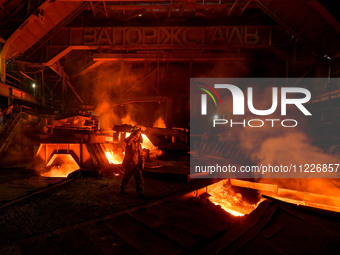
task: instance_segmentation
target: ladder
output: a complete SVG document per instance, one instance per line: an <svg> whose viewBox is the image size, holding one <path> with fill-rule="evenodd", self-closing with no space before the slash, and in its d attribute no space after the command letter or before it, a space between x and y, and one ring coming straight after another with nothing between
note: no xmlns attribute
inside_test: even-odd
<svg viewBox="0 0 340 255"><path fill-rule="evenodd" d="M0 130L0 155L4 153L7 149L16 133L16 132L20 126L23 114L22 110L20 108L20 112L13 112L12 115L12 119L6 121Z"/></svg>

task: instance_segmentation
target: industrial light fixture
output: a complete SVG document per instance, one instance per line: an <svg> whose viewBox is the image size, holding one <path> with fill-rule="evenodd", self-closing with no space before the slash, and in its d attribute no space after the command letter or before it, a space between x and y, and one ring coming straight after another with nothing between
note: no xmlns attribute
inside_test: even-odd
<svg viewBox="0 0 340 255"><path fill-rule="evenodd" d="M325 54L324 57L325 58L329 60L331 60L331 57Z"/></svg>
<svg viewBox="0 0 340 255"><path fill-rule="evenodd" d="M35 88L36 86L36 84L34 83L32 83L32 88Z"/></svg>

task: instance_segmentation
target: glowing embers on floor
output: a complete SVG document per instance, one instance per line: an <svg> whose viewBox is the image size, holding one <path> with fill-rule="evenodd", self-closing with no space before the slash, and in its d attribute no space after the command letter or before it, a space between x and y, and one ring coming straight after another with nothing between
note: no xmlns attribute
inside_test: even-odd
<svg viewBox="0 0 340 255"><path fill-rule="evenodd" d="M209 200L216 205L220 205L222 209L231 214L235 216L243 216L250 213L257 208L257 206L265 199L261 199L256 191L243 189L242 192L239 187L235 187L228 185L223 182L219 182L211 186L209 193L210 195Z"/></svg>
<svg viewBox="0 0 340 255"><path fill-rule="evenodd" d="M66 177L71 173L79 169L80 168L79 166L71 154L54 154L51 158L46 166L47 170L48 171L40 172L41 176L48 177Z"/></svg>

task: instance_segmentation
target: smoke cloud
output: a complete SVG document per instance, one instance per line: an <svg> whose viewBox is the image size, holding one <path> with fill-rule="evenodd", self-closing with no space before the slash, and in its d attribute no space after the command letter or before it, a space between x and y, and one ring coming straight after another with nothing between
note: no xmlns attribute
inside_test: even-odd
<svg viewBox="0 0 340 255"><path fill-rule="evenodd" d="M288 119L290 118L298 120L298 126L290 128L281 126L279 122L275 122L275 129L269 123L260 128L245 127L245 128L239 126L231 128L229 127L218 136L221 141L237 141L239 145L251 158L257 164L285 165L290 164L300 165L309 164L332 164L340 162L339 155L332 155L327 153L315 144L313 144L313 139L307 135L305 128L308 124L305 116L296 111L291 108L287 109L288 116L280 116L280 107L278 106L276 112L269 117L272 119ZM280 188L284 188L332 196L340 196L340 179L292 179L257 179L258 182L277 184ZM268 87L264 88L254 86L254 107L257 109L270 109L272 101L267 99L272 97L272 89ZM227 119L230 118L239 122L239 118L232 115L232 99L231 96L226 98L223 102L225 108L221 111L227 115L223 117ZM256 116L247 112L241 119L265 119L260 116Z"/></svg>
<svg viewBox="0 0 340 255"><path fill-rule="evenodd" d="M91 83L92 93L88 95L89 101L93 103L95 107L95 115L99 117L100 125L101 129L109 129L118 124L137 124L151 126L154 121L162 114L159 107L155 107L156 102L144 102L144 100L150 98L151 93L154 96L155 72L151 70L149 75L145 75L145 71L142 64L114 63L104 63L94 71L86 75L86 82Z"/></svg>

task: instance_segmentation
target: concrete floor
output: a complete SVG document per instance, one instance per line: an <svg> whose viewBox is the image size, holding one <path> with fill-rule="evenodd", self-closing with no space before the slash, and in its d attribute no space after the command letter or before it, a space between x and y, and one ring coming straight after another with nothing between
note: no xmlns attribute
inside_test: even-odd
<svg viewBox="0 0 340 255"><path fill-rule="evenodd" d="M62 178L54 178L40 177L32 170L21 168L23 169L1 169L0 174L0 245L4 245L61 229L84 222L98 220L109 215L116 215L129 209L141 207L145 205L156 203L172 196L186 193L201 187L206 184L195 182L190 183L156 179L148 177L144 177L146 199L138 199L136 195L133 178L130 181L126 189L127 195L119 195L119 189L121 177L84 177L68 179Z"/></svg>

